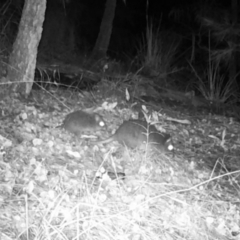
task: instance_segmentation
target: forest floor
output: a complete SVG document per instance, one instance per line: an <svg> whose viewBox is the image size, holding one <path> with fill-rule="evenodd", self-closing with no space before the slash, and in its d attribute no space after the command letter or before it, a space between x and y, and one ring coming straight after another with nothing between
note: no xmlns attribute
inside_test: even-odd
<svg viewBox="0 0 240 240"><path fill-rule="evenodd" d="M91 93L57 89L50 92L39 90L33 91L29 99L6 99L1 102L1 116L0 139L1 143L0 162L0 239L117 239L121 240L160 239L240 239L239 191L240 155L240 124L236 119L211 113L204 109L166 101L162 104L155 103L153 109L150 103L144 103L136 100L126 101L126 93L123 88L122 94L108 95L100 87ZM104 139L112 134L125 119L137 118L143 108L150 120L157 122L157 128L171 134L175 152L152 154L138 150L128 149L115 142L104 145L94 145L96 138ZM107 130L100 130L79 139L58 127L68 113L77 110L91 108L100 114L106 122Z"/></svg>

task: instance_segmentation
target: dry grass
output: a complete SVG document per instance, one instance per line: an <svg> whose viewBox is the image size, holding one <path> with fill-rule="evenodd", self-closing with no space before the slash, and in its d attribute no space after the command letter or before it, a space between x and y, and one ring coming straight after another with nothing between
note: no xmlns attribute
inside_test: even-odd
<svg viewBox="0 0 240 240"><path fill-rule="evenodd" d="M206 188L206 183L210 184L211 180L186 189L183 185L164 182L154 182L148 177L141 174L121 182L106 180L102 181L97 187L87 183L87 177L83 175L81 180L68 178L68 182L63 182L64 176L64 170L60 176L55 176L50 182L49 189L33 190L30 183L23 188L30 194L21 195L5 202L5 207L1 209L1 232L5 239L19 239L20 235L26 239L122 239L223 239L230 237L235 228L238 232L238 213L235 205L223 200L217 200L217 191L210 194ZM53 189L53 182L56 183Z"/></svg>

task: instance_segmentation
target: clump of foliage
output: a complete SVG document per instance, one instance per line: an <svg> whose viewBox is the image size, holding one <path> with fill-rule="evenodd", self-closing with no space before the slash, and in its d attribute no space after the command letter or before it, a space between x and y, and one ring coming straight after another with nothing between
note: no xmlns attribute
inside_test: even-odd
<svg viewBox="0 0 240 240"><path fill-rule="evenodd" d="M152 22L147 24L145 37L142 38L139 44L138 53L139 64L144 73L146 73L152 76L165 76L169 73L172 68L172 64L173 62L180 42L178 42L173 38L169 42L169 33L160 30L160 26L156 28Z"/></svg>
<svg viewBox="0 0 240 240"><path fill-rule="evenodd" d="M219 62L215 63L217 62L210 61L208 67L204 73L202 78L199 74L198 74L194 68L193 69L194 72L198 80L197 84L197 88L202 95L205 99L211 102L219 103L236 102L238 98L236 83L235 79L231 79L227 80L227 76L224 76L226 75L220 73L220 66Z"/></svg>

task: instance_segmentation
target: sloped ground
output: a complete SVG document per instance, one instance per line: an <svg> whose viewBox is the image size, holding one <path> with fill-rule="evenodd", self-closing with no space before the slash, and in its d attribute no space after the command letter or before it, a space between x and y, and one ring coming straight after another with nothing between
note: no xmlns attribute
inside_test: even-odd
<svg viewBox="0 0 240 240"><path fill-rule="evenodd" d="M1 143L0 168L0 225L1 239L137 239L239 239L239 164L239 123L233 119L216 115L204 114L188 107L179 105L158 104L158 111L152 111L150 106L147 106L148 114L154 121L159 120L158 128L171 133L175 147L174 153L158 154L126 149L115 142L104 146L96 146L93 141L98 137L103 139L111 134L125 119L136 118L142 103L126 102L124 88L122 94L106 96L106 92L99 90L89 95L58 90L50 93L36 91L28 101L8 99L1 103L1 117L0 138ZM106 120L108 128L79 139L57 127L68 113L74 110L93 108ZM169 117L182 121L169 120Z"/></svg>

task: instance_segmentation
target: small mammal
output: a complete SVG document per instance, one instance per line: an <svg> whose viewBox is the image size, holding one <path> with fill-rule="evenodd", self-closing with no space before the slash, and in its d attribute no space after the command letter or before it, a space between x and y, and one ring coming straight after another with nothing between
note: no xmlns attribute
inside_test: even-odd
<svg viewBox="0 0 240 240"><path fill-rule="evenodd" d="M81 110L78 110L67 115L61 126L63 128L67 131L72 133L76 135L76 136L80 136L82 132L92 131L95 130L100 129L100 128L105 126L105 124L101 116L95 113L91 113L85 112Z"/></svg>
<svg viewBox="0 0 240 240"><path fill-rule="evenodd" d="M138 120L131 120L127 121L124 121L112 136L104 140L99 141L96 143L103 144L109 143L113 141L117 141L122 144L125 145L130 148L144 148L144 146L148 145L152 148L162 151L162 152L169 151L173 150L172 141L171 142L171 137L169 134L165 134L158 131L153 125L149 125L146 121Z"/></svg>

